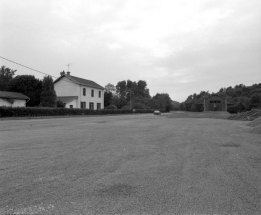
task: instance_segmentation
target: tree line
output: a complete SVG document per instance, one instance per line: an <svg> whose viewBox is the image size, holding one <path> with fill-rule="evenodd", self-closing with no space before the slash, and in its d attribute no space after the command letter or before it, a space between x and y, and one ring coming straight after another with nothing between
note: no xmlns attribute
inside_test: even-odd
<svg viewBox="0 0 261 215"><path fill-rule="evenodd" d="M168 111L172 110L173 108L171 103L172 101L170 97L167 93L158 93L154 96L150 96L150 94L146 81L140 80L137 82L129 80L124 80L118 82L116 86L110 83L105 86L104 101L104 105L106 108L129 109L157 109L161 110Z"/></svg>
<svg viewBox="0 0 261 215"><path fill-rule="evenodd" d="M29 97L30 99L27 103L26 105L30 107L34 107L38 106L45 107L55 107L57 106L56 97L56 93L54 89L53 80L51 76L46 76L41 80L34 77L36 76L30 75L19 75L15 77L16 70L13 70L4 66L3 65L0 69L0 91L20 92L21 93Z"/></svg>
<svg viewBox="0 0 261 215"><path fill-rule="evenodd" d="M140 80L137 82L129 80L124 80L118 82L116 86L112 84L107 84L105 87L104 100L104 104L105 108L112 109L157 109L167 111L173 110L172 101L170 97L167 93L158 93L154 96L150 96L150 94L146 81ZM5 91L18 92L22 93L30 98L26 105L30 107L35 107L39 106L46 107L63 107L63 103L60 101L56 101L56 94L54 88L53 80L51 76L46 76L41 80L36 78L32 75L21 75L15 76L16 70L13 70L4 66L2 66L0 70L0 91Z"/></svg>
<svg viewBox="0 0 261 215"><path fill-rule="evenodd" d="M253 84L252 86L246 86L242 84L238 85L234 87L222 88L217 92L211 94L216 94L223 97L227 97L228 103L233 104L228 106L228 112L233 113L248 111L252 109L253 108L260 108L261 106L261 83L257 84ZM204 110L203 103L204 98L205 98L211 95L208 91L202 91L198 94L194 93L194 94L188 96L186 100L184 102L180 103L179 109L181 110L199 112Z"/></svg>

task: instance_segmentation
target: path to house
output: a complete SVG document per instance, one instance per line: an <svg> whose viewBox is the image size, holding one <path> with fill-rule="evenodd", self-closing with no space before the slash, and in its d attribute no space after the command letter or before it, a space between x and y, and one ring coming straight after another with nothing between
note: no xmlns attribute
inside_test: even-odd
<svg viewBox="0 0 261 215"><path fill-rule="evenodd" d="M223 215L256 214L261 214L261 135L249 133L245 122L216 119L194 118L169 118L147 114L136 115L106 116L100 117L21 120L0 121L0 214L96 214L188 214L192 215L207 214Z"/></svg>

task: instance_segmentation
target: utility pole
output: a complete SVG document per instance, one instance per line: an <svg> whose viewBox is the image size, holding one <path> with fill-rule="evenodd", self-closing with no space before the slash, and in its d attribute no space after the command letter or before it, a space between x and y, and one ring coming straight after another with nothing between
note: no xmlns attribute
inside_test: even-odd
<svg viewBox="0 0 261 215"><path fill-rule="evenodd" d="M130 93L130 111L132 108L131 95L131 90L127 90L129 91L125 91Z"/></svg>
<svg viewBox="0 0 261 215"><path fill-rule="evenodd" d="M131 95L131 90L130 92L130 110L132 110L132 106Z"/></svg>

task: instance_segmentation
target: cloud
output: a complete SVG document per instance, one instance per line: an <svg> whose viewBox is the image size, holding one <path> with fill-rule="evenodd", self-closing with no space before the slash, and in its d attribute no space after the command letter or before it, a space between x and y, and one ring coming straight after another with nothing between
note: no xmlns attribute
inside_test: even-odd
<svg viewBox="0 0 261 215"><path fill-rule="evenodd" d="M259 0L234 0L230 1L220 0L205 0L199 1L187 0L181 1L165 0L161 1L155 0L114 0L86 1L82 0L72 1L66 0L46 1L16 0L8 1L0 0L1 27L0 46L3 55L11 59L44 72L57 76L59 72L66 69L66 64L73 63L70 70L74 75L96 81L102 85L128 79L135 81L146 80L151 93L166 92L170 94L172 99L180 101L185 100L188 95L203 90L215 91L222 87L240 83L251 84L260 79L261 28L260 9L261 4ZM16 67L1 60L1 64L18 70L17 74L27 74L32 72L20 67ZM40 78L40 74L34 74Z"/></svg>

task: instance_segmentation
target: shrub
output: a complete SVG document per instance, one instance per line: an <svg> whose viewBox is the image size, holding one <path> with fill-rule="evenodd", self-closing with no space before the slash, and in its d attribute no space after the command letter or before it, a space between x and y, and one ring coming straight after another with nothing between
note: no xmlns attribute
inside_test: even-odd
<svg viewBox="0 0 261 215"><path fill-rule="evenodd" d="M126 105L122 107L122 110L130 110L130 106L128 105Z"/></svg>
<svg viewBox="0 0 261 215"><path fill-rule="evenodd" d="M154 110L152 109L135 109L135 113L154 113Z"/></svg>
<svg viewBox="0 0 261 215"><path fill-rule="evenodd" d="M129 114L133 113L133 110L111 109L92 110L88 109L84 109L74 108L75 109L67 108L58 108L38 107L6 107L2 106L1 108L0 106L0 117L13 117L17 116L21 117L26 116L51 116L72 115L98 115L119 114ZM141 110L137 109L134 113L153 113L153 110Z"/></svg>
<svg viewBox="0 0 261 215"><path fill-rule="evenodd" d="M229 113L234 114L232 113L237 113L238 112L237 107L236 105L232 105L228 107L227 110Z"/></svg>
<svg viewBox="0 0 261 215"><path fill-rule="evenodd" d="M110 105L105 108L107 109L116 109L114 110L118 109L115 105Z"/></svg>
<svg viewBox="0 0 261 215"><path fill-rule="evenodd" d="M65 108L65 104L61 101L59 99L56 103L56 106L61 108Z"/></svg>

